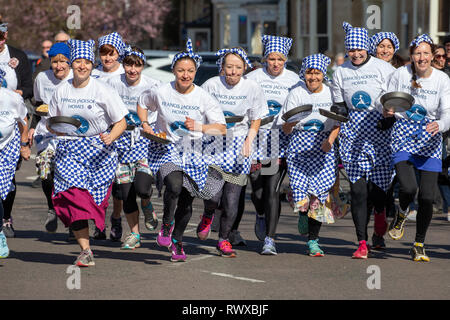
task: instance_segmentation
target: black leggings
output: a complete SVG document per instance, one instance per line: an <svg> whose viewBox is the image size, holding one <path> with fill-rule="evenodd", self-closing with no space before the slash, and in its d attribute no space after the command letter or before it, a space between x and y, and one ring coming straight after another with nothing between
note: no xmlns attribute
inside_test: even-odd
<svg viewBox="0 0 450 320"><path fill-rule="evenodd" d="M353 184L350 184L351 190L351 209L353 221L355 225L358 241L368 240L368 235L367 228L370 220L371 210L370 211L371 203L375 208L375 212L382 212L384 208L386 200L386 193L379 187L371 181L367 182L365 178L361 178Z"/></svg>
<svg viewBox="0 0 450 320"><path fill-rule="evenodd" d="M238 212L242 187L238 185L227 182L225 182L224 186L221 191L216 194L213 198L208 200L204 200L205 211L205 215L211 217L220 204L222 208L222 213L220 217L219 238L222 239L228 239L231 230L235 223Z"/></svg>
<svg viewBox="0 0 450 320"><path fill-rule="evenodd" d="M418 187L415 173L415 169L412 163L403 160L395 165L396 172L400 187L399 190L399 198L400 208L404 211L408 208L409 204L414 200L418 188L419 191L418 198L418 206L416 222L416 232L415 241L422 243L425 241L426 233L432 219L433 209L433 204L439 173L437 172L423 171L419 170L419 176L420 184Z"/></svg>
<svg viewBox="0 0 450 320"><path fill-rule="evenodd" d="M319 234L322 223L312 218L308 217L308 240L315 240L319 238Z"/></svg>
<svg viewBox="0 0 450 320"><path fill-rule="evenodd" d="M0 202L0 232L2 231L3 223L3 219L4 213L3 204L1 200Z"/></svg>
<svg viewBox="0 0 450 320"><path fill-rule="evenodd" d="M262 170L258 170L249 174L252 190L251 199L258 215L265 216L266 226L266 233L269 237L274 238L276 233L276 229L281 211L281 206L280 191L276 189L281 182L280 180L284 175L286 168L284 165L279 165L278 171L272 175L265 175L261 174Z"/></svg>
<svg viewBox="0 0 450 320"><path fill-rule="evenodd" d="M173 171L164 178L165 190L163 198L164 206L163 213L164 211L163 220L163 224L171 224L175 219L175 226L172 234L172 238L181 242L183 234L192 215L192 203L194 198L190 194L183 186L183 171Z"/></svg>
<svg viewBox="0 0 450 320"><path fill-rule="evenodd" d="M123 200L123 210L125 214L129 214L138 211L138 206L136 200L136 195L143 199L150 199L152 194L152 190L151 186L153 182L153 177L147 173L141 172L136 172L134 183L119 184L113 183L113 197L119 200Z"/></svg>
<svg viewBox="0 0 450 320"><path fill-rule="evenodd" d="M52 194L54 185L53 182L53 175L50 175L47 179L43 179L41 180L42 184L42 189L45 195L47 202L48 208L51 210L55 209L54 208L52 200Z"/></svg>
<svg viewBox="0 0 450 320"><path fill-rule="evenodd" d="M12 182L12 183L14 186L14 191L9 192L5 200L2 200L3 210L3 219L7 220L11 218L11 214L15 198L16 192L17 187L16 186L15 177Z"/></svg>

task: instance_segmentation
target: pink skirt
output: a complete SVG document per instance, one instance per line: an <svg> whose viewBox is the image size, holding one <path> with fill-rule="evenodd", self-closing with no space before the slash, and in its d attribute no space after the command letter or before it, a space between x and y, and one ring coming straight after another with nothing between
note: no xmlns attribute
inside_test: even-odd
<svg viewBox="0 0 450 320"><path fill-rule="evenodd" d="M60 220L64 223L65 227L69 227L74 222L80 220L94 220L96 227L103 231L105 227L105 220L106 210L108 206L108 202L112 188L112 183L109 188L106 196L100 205L98 206L91 195L87 190L74 187L72 187L63 192L59 192L57 195L52 195L52 199L55 211Z"/></svg>

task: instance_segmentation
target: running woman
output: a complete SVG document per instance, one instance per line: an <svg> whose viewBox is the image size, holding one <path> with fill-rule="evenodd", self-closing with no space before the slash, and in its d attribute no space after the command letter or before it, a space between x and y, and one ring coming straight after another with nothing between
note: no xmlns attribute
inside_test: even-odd
<svg viewBox="0 0 450 320"><path fill-rule="evenodd" d="M389 63L368 55L369 44L368 31L363 28L354 28L345 21L343 27L346 33L345 40L345 47L350 60L338 67L333 75L333 83L332 90L334 102L339 105L332 108L333 112L348 115L349 121L341 124L339 136L339 153L344 167L350 179L351 197L351 210L359 244L358 248L353 254L353 258L367 259L369 250L367 243L367 227L370 220L371 210L367 210L369 201L375 208L375 215L385 215L386 191L392 181L393 173L390 162L391 157L390 142L391 129L382 131L377 128L376 123L383 118L380 110L375 107L375 102L386 89L387 78L395 69Z"/></svg>
<svg viewBox="0 0 450 320"><path fill-rule="evenodd" d="M404 61L400 56L396 54L400 47L400 43L396 35L391 32L380 32L369 38L369 54L375 57L390 63L396 69L404 65ZM386 205L386 210L374 215L374 231L372 238L373 249L385 249L386 247L384 239L384 235L386 234L388 225L386 217L389 212L393 212L395 209L395 204L393 196L394 190L394 186L397 182L397 178L395 177L387 192ZM387 126L392 126L393 122ZM373 210L371 207L369 210Z"/></svg>
<svg viewBox="0 0 450 320"><path fill-rule="evenodd" d="M253 165L250 177L252 188L251 198L256 210L255 233L258 239L265 242L261 253L271 255L277 254L274 240L281 208L280 192L279 190L286 171L285 157L284 153L288 140L275 118L273 122L261 126L258 135L258 147L254 157L257 163ZM264 56L262 60L264 67L255 70L246 75L250 79L255 80L263 88L269 109L269 115L278 116L289 92L299 81L297 74L285 68L288 54L292 44L292 39L278 36L263 35L262 40L264 48ZM269 159L270 163L266 164Z"/></svg>
<svg viewBox="0 0 450 320"><path fill-rule="evenodd" d="M400 43L396 35L392 32L380 32L370 37L369 42L369 54L380 59L385 61L391 64L396 69L404 65L403 59L396 53L400 47Z"/></svg>
<svg viewBox="0 0 450 320"><path fill-rule="evenodd" d="M148 230L155 230L158 225L158 221L151 202L153 176L148 164L148 139L138 136L138 132L141 122L137 114L137 104L140 96L144 91L158 87L162 83L147 76L141 74L146 64L145 56L140 48L127 46L124 52L123 66L126 73L107 78L106 83L116 90L126 106L129 112L126 118L128 125L127 129L115 143L119 162L113 187L113 198L123 201L123 209L129 225L131 232L124 240L121 249L135 249L141 245L141 240L139 228L139 210L136 200L136 196L141 197L141 206L145 219L145 225ZM151 125L156 119L156 113L151 113L146 121ZM111 224L115 224L114 219L111 215Z"/></svg>
<svg viewBox="0 0 450 320"><path fill-rule="evenodd" d="M223 180L218 170L208 169L212 159L208 156L203 156L203 134L226 135L225 119L218 102L204 90L193 83L198 68L202 60L200 56L194 53L192 49L192 42L188 38L187 45L187 51L178 53L174 56L171 67L175 77L175 81L162 85L156 90L148 90L141 95L138 106L138 114L145 132L150 134L159 133L165 135L171 143L166 145L151 141L149 149L149 165L155 177L158 173L158 181L166 185L163 197L164 209L161 229L157 237L157 244L168 248L171 252L171 262L185 261L186 257L182 243L182 237L185 229L192 215L192 202L194 198L210 199L223 188ZM158 113L154 131L146 121L148 116L148 110Z"/></svg>
<svg viewBox="0 0 450 320"><path fill-rule="evenodd" d="M256 81L248 79L243 75L246 69L252 67L245 51L241 48L220 49L216 54L218 58L219 73L224 75L214 77L205 82L202 87L217 100L225 116L243 116L241 121L227 124L227 132L225 148L221 154L217 165L212 166L221 172L225 183L223 189L211 199L204 201L205 211L197 229L197 235L199 239L206 240L210 232L215 211L220 203L222 207L222 213L220 217L219 232L219 240L216 248L220 256L235 257L237 253L233 250L229 239L230 233L238 212L239 200L242 188L247 184L247 176L250 172L252 145L259 129L260 119L268 113L267 106L263 90Z"/></svg>
<svg viewBox="0 0 450 320"><path fill-rule="evenodd" d="M123 58L126 46L120 34L116 32L114 32L98 38L98 47L101 64L100 66L92 71L91 75L105 82L110 77L117 76L125 73L124 68L121 62ZM122 228L121 214L123 207L123 201L116 198L115 196L116 192L113 192L113 210L110 221L111 221L110 240L113 241L121 241L123 229ZM94 235L94 239L102 240L106 239L106 230L100 230L95 227Z"/></svg>
<svg viewBox="0 0 450 320"><path fill-rule="evenodd" d="M324 83L329 81L326 75L327 67L332 60L323 54L314 54L303 59L300 74L301 84L290 91L281 112L283 114L299 106L312 104L312 112L307 112L293 117L296 121L286 122L279 116L277 124L282 124L284 132L289 135L289 144L287 152L287 160L288 174L295 204L294 212L307 217L308 239L308 255L313 256L323 256L324 252L318 244L320 227L324 223L334 223L331 202L329 191L335 183L337 162L333 144L339 133L339 125L337 121L326 118L319 113L319 108L329 111L333 103L331 91L328 85Z"/></svg>
<svg viewBox="0 0 450 320"><path fill-rule="evenodd" d="M117 93L104 83L90 76L95 59L93 48L95 44L94 40L84 41L70 39L68 43L71 50L71 64L73 71L73 79L60 84L52 96L49 107L49 117L64 116L76 118L81 122L81 126L72 135L55 138L56 144L54 176L54 189L52 198L55 212L66 227L71 226L76 239L82 250L75 262L77 266L86 267L95 265L93 254L90 247L88 220L94 220L96 227L103 231L105 222L105 215L112 184L118 162L113 143L123 132L126 127L125 117L129 112ZM112 129L108 133L107 129L112 125Z"/></svg>
<svg viewBox="0 0 450 320"><path fill-rule="evenodd" d="M421 34L410 43L410 55L412 63L396 70L392 75L388 84L388 92L397 91L406 92L414 97L414 104L408 111L395 114L397 120L394 125L392 135L392 146L393 162L400 186L398 211L389 228L389 234L393 240L399 240L403 237L405 220L407 215L409 204L413 201L418 188L418 205L415 241L411 250L411 256L414 261L431 261L425 252L424 245L426 233L431 221L433 212L433 201L439 174L442 170L442 133L450 129L450 81L447 75L431 66L433 58L434 46L433 42L427 34ZM415 169L419 172L420 180L418 187L416 180ZM393 116L392 112L384 110L385 116Z"/></svg>
<svg viewBox="0 0 450 320"><path fill-rule="evenodd" d="M27 110L23 99L18 93L6 88L0 87L0 199L0 219L3 219L5 210L13 210L4 206L13 206L6 202L8 195L15 191L15 186L13 182L17 165L20 157L26 160L30 157L30 150L28 138ZM3 225L0 223L0 258L6 258L9 254L9 250L3 229ZM0 84L7 73L0 69Z"/></svg>
<svg viewBox="0 0 450 320"><path fill-rule="evenodd" d="M52 140L55 136L46 129L47 116L40 116L34 113L29 132L30 145L35 138L37 152L36 161L36 170L38 175L42 182L42 189L47 200L48 209L47 218L44 225L47 232L54 233L57 229L57 217L53 207L52 198L51 200L53 185L53 170L52 161L55 151L54 144ZM42 107L44 113L50 102L53 93L58 85L62 82L71 79L73 75L70 65L70 48L64 43L55 43L48 52L51 63L51 69L46 71L40 72L35 79L34 88L34 97L37 110Z"/></svg>

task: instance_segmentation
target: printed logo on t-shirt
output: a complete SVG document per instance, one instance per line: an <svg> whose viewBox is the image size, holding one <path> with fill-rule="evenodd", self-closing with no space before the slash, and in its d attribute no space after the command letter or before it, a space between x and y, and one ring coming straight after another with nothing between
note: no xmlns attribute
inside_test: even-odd
<svg viewBox="0 0 450 320"><path fill-rule="evenodd" d="M318 132L322 131L324 129L324 125L322 121L315 119L314 119L307 121L303 126L303 130L307 131Z"/></svg>
<svg viewBox="0 0 450 320"><path fill-rule="evenodd" d="M78 115L73 115L72 118L74 118L80 121L81 122L81 126L77 129L76 133L78 134L82 134L86 133L89 129L89 124L87 120L82 117Z"/></svg>
<svg viewBox="0 0 450 320"><path fill-rule="evenodd" d="M269 100L267 101L269 112L269 116L273 115L277 115L280 111L282 106L281 105L281 104L274 100Z"/></svg>
<svg viewBox="0 0 450 320"><path fill-rule="evenodd" d="M369 108L369 107L371 104L371 98L369 94L363 91L358 91L354 93L351 99L352 105L357 109L363 110Z"/></svg>
<svg viewBox="0 0 450 320"><path fill-rule="evenodd" d="M127 125L131 125L138 126L142 123L141 122L136 112L129 112L125 117L127 124Z"/></svg>
<svg viewBox="0 0 450 320"><path fill-rule="evenodd" d="M189 135L189 131L186 127L183 122L179 121L177 121L169 125L172 132L181 137Z"/></svg>
<svg viewBox="0 0 450 320"><path fill-rule="evenodd" d="M6 79L3 79L2 84L1 82L1 87L6 88L7 88L7 83Z"/></svg>
<svg viewBox="0 0 450 320"><path fill-rule="evenodd" d="M407 117L414 121L422 121L425 117L427 113L427 111L424 107L420 106L422 105L414 104L410 109L406 111L406 115L409 116Z"/></svg>

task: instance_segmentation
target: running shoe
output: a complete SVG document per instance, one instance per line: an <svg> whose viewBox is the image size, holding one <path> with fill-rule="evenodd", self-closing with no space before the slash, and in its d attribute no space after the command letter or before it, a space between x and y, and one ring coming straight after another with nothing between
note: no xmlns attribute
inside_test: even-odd
<svg viewBox="0 0 450 320"><path fill-rule="evenodd" d="M55 233L57 229L57 216L54 210L53 209L49 209L48 212L47 220L45 222L45 229L50 233Z"/></svg>
<svg viewBox="0 0 450 320"><path fill-rule="evenodd" d="M83 250L78 257L74 264L79 267L84 267L95 266L95 264L92 251L89 249L85 250Z"/></svg>
<svg viewBox="0 0 450 320"><path fill-rule="evenodd" d="M170 223L172 224L162 224L160 231L158 234L157 239L157 243L159 246L166 247L170 249L172 243L172 239L171 238L174 227L174 222Z"/></svg>
<svg viewBox="0 0 450 320"><path fill-rule="evenodd" d="M365 240L363 240L359 242L359 246L357 250L353 253L352 258L357 259L367 259L368 257L369 249Z"/></svg>
<svg viewBox="0 0 450 320"><path fill-rule="evenodd" d="M307 242L308 248L308 252L309 256L316 257L322 257L324 256L324 252L323 251L320 247L318 243L318 239L313 239L315 240L310 240Z"/></svg>
<svg viewBox="0 0 450 320"><path fill-rule="evenodd" d="M232 230L229 235L229 239L230 243L234 246L247 246L246 240L242 238L242 237L239 231L237 230Z"/></svg>
<svg viewBox="0 0 450 320"><path fill-rule="evenodd" d="M141 246L140 235L140 234L135 233L131 232L125 239L120 249L123 250L133 250L140 247Z"/></svg>
<svg viewBox="0 0 450 320"><path fill-rule="evenodd" d="M412 249L411 250L411 254L413 261L422 261L429 262L430 260L430 258L426 255L423 243L419 243L415 242Z"/></svg>
<svg viewBox="0 0 450 320"><path fill-rule="evenodd" d="M122 231L123 233L122 226L122 222L120 217L117 219L116 219L111 216L110 220L111 222L110 240L114 242L117 242L121 240L122 236Z"/></svg>
<svg viewBox="0 0 450 320"><path fill-rule="evenodd" d="M223 241L219 241L216 247L217 250L220 256L228 257L232 258L236 257L236 253L232 248L232 246L229 241L225 240L221 240Z"/></svg>
<svg viewBox="0 0 450 320"><path fill-rule="evenodd" d="M149 203L146 207L142 206L142 211L144 215L144 220L146 229L150 231L156 230L156 229L158 225L158 219L151 202L149 202Z"/></svg>
<svg viewBox="0 0 450 320"><path fill-rule="evenodd" d="M372 237L372 242L374 251L375 250L382 250L386 249L386 246L384 238L382 236L378 236L375 232Z"/></svg>
<svg viewBox="0 0 450 320"><path fill-rule="evenodd" d="M201 220L197 228L197 237L201 240L206 240L209 236L211 232L211 226L214 218L214 214L210 217L209 217L204 214L201 216Z"/></svg>
<svg viewBox="0 0 450 320"><path fill-rule="evenodd" d="M8 247L6 238L3 232L4 231L0 231L0 258L6 258L9 256L9 252L10 252Z"/></svg>
<svg viewBox="0 0 450 320"><path fill-rule="evenodd" d="M308 217L307 213L305 213L299 212L298 226L298 230L301 235L304 235L308 234Z"/></svg>
<svg viewBox="0 0 450 320"><path fill-rule="evenodd" d="M39 175L32 183L31 186L33 188L41 188L42 186L42 181Z"/></svg>
<svg viewBox="0 0 450 320"><path fill-rule="evenodd" d="M374 214L374 230L377 235L382 237L383 236L384 236L387 230L388 226L388 224L386 218L386 212L384 208L383 211L378 213L376 211Z"/></svg>
<svg viewBox="0 0 450 320"><path fill-rule="evenodd" d="M270 238L271 237L266 236L264 241L264 245L262 249L261 255L277 255L274 239Z"/></svg>
<svg viewBox="0 0 450 320"><path fill-rule="evenodd" d="M261 241L264 241L266 236L266 227L265 216L256 214L256 219L254 229L256 237Z"/></svg>
<svg viewBox="0 0 450 320"><path fill-rule="evenodd" d="M407 220L412 221L414 221L415 223L417 216L417 212L416 210L413 210L409 211L409 212L407 216Z"/></svg>
<svg viewBox="0 0 450 320"><path fill-rule="evenodd" d="M4 235L8 238L14 238L15 236L15 231L13 227L12 220L12 218L8 218L10 219L3 219L3 229Z"/></svg>
<svg viewBox="0 0 450 320"><path fill-rule="evenodd" d="M389 227L389 232L388 232L390 236L393 240L399 240L403 237L404 233L404 227L406 220L407 215L401 213L398 209L396 216L392 221L390 226Z"/></svg>
<svg viewBox="0 0 450 320"><path fill-rule="evenodd" d="M105 230L101 231L99 228L95 227L95 229L93 237L96 240L106 240L106 235Z"/></svg>
<svg viewBox="0 0 450 320"><path fill-rule="evenodd" d="M173 240L170 247L172 253L171 260L173 262L184 262L186 261L186 257L185 253L183 249L182 242L174 240L173 238Z"/></svg>

